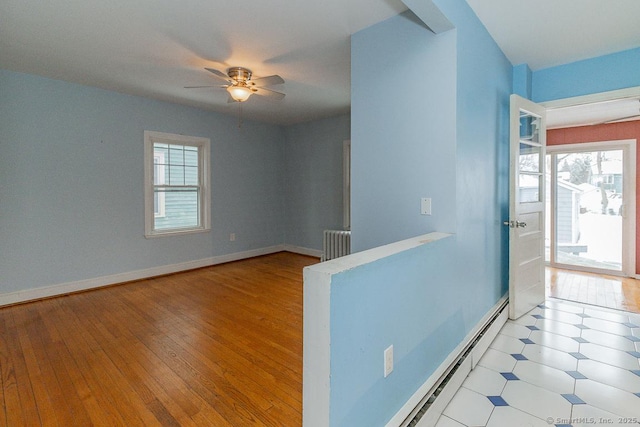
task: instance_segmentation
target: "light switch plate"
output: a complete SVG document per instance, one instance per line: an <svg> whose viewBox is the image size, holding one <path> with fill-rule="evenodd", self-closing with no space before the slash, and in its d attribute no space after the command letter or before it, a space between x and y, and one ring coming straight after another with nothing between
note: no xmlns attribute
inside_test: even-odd
<svg viewBox="0 0 640 427"><path fill-rule="evenodd" d="M384 377L386 378L393 370L393 345L390 345L384 352Z"/></svg>
<svg viewBox="0 0 640 427"><path fill-rule="evenodd" d="M431 215L431 198L421 198L421 214L424 215Z"/></svg>

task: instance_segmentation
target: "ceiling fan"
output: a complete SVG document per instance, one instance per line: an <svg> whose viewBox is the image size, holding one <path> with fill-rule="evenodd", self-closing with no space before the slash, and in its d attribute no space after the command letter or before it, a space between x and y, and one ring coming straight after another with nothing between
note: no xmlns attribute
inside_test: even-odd
<svg viewBox="0 0 640 427"><path fill-rule="evenodd" d="M204 68L217 78L225 81L227 84L216 86L188 86L184 88L199 88L216 87L226 89L229 94L229 98L228 102L245 102L253 94L277 100L281 100L285 97L285 93L277 92L266 88L263 86L270 86L284 83L284 81L280 76L276 75L253 79L251 70L243 67L232 67L227 70L226 74L216 69L210 68Z"/></svg>

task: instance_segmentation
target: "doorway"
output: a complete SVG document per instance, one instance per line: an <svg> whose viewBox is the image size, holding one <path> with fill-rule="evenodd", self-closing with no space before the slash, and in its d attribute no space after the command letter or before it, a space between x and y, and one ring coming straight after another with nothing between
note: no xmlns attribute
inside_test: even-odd
<svg viewBox="0 0 640 427"><path fill-rule="evenodd" d="M635 216L630 206L635 206L635 140L625 140L550 146L547 155L547 187L545 241L547 263L553 267L614 275L631 276L635 275L635 231Z"/></svg>
<svg viewBox="0 0 640 427"><path fill-rule="evenodd" d="M563 237L558 230L560 224L556 215L554 227L550 206L546 210L546 295L621 310L640 312L640 254L635 234L640 230L636 213L639 207L635 198L640 185L637 167L640 163L637 142L640 138L640 86L614 91L542 103L547 108L548 128L548 195L558 202L559 197L565 198L563 202L578 219L590 211L591 217L578 224L564 224ZM598 161L611 163L620 156L617 145L627 146L622 163L626 163L629 175L625 178L627 193L616 188L615 176L603 178L604 172L598 173ZM614 245L613 240L618 239L621 244L615 243L616 253L602 249L599 255L594 254L592 249L579 245L596 234L604 235L609 246ZM610 221L609 228L614 228L614 234L603 233L604 226L597 226L591 231L577 231L574 226L587 226L590 220L606 221ZM587 177L580 181L578 176L581 169L585 175L591 174L591 180ZM586 259L597 261L596 265L582 265ZM549 182L552 175L557 182L553 185ZM591 162L591 170L583 163ZM574 218L565 213L564 218ZM572 164L574 177L571 182ZM555 248L550 248L553 239Z"/></svg>

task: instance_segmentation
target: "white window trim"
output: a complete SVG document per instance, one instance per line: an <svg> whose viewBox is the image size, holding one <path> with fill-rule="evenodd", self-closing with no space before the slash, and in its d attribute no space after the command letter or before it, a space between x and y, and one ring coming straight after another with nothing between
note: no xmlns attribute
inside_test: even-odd
<svg viewBox="0 0 640 427"><path fill-rule="evenodd" d="M144 211L145 221L145 237L149 238L162 236L177 235L206 232L210 231L210 209L211 203L210 180L210 139L206 138L181 135L150 131L144 131L144 191L145 207ZM198 227L155 230L154 225L155 214L154 209L154 184L153 180L154 162L154 152L153 147L154 143L177 144L198 147L199 151L198 155L200 180L199 209L199 223Z"/></svg>
<svg viewBox="0 0 640 427"><path fill-rule="evenodd" d="M156 159L158 159L158 174L159 178L158 180L158 184L164 184L165 179L164 176L165 168L164 161L165 161L163 153L153 153L154 163L154 167ZM165 193L158 193L158 213L155 212L155 203L154 204L154 218L163 218L165 215ZM152 197L154 197L154 202L155 202L155 198L152 193Z"/></svg>

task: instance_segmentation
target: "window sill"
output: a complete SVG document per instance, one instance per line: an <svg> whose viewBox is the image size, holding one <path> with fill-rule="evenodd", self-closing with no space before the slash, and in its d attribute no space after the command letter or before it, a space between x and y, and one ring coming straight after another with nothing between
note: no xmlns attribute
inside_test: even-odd
<svg viewBox="0 0 640 427"><path fill-rule="evenodd" d="M154 231L149 233L145 233L145 238L150 239L161 237L174 236L184 235L191 234L196 234L209 232L212 230L209 228L192 228L188 229L171 229L159 231Z"/></svg>

